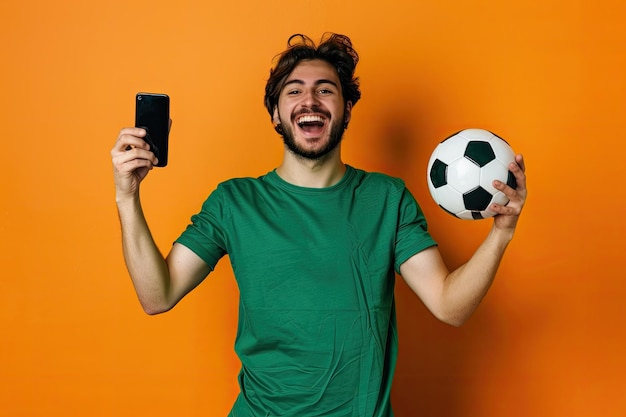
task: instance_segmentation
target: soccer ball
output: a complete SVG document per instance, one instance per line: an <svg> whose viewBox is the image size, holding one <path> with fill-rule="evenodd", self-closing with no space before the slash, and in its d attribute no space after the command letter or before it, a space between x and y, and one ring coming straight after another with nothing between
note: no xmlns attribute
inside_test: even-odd
<svg viewBox="0 0 626 417"><path fill-rule="evenodd" d="M513 188L517 186L514 175L508 170L508 165L515 160L515 154L506 141L491 132L481 129L466 129L450 136L439 144L433 152L428 164L428 172L427 179L430 192L436 203L447 212L461 219L477 220L491 217L496 214L487 209L493 203L505 205L510 201L504 194L493 187L492 183L496 179L506 183Z"/></svg>

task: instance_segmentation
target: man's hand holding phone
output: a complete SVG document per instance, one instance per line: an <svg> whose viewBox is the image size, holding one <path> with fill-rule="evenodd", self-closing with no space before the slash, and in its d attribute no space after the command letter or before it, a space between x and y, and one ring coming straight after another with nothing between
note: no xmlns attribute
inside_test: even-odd
<svg viewBox="0 0 626 417"><path fill-rule="evenodd" d="M151 151L150 146L144 139L148 133L144 128L129 127L121 130L111 153L114 171L114 176L117 196L118 200L129 197L134 198L137 194L139 189L139 185L151 169L158 164L158 160L155 154Z"/></svg>
<svg viewBox="0 0 626 417"><path fill-rule="evenodd" d="M138 93L135 98L135 127L128 127L121 130L111 153L118 201L129 197L134 198L138 195L139 185L151 169L155 167L162 167L167 166L169 133L172 121L169 116L169 98L166 94Z"/></svg>

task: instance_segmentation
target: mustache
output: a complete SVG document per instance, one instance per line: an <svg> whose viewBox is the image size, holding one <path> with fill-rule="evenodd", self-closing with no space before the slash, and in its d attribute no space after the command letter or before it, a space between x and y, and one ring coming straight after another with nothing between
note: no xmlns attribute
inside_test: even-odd
<svg viewBox="0 0 626 417"><path fill-rule="evenodd" d="M332 114L328 111L319 107L320 106L310 106L312 107L303 108L294 114L294 118L296 118L302 115L311 114L321 114L327 118L330 119Z"/></svg>

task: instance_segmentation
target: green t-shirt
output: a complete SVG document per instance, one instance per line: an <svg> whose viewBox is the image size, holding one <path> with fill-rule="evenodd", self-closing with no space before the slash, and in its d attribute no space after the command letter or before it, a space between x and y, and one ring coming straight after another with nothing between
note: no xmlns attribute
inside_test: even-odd
<svg viewBox="0 0 626 417"><path fill-rule="evenodd" d="M436 244L428 233L426 222L418 205L401 180L381 174L369 173L348 166L344 177L334 186L319 189L299 187L285 182L273 171L261 177L229 180L219 185L177 241L191 249L213 268L223 255L228 254L240 290L239 321L235 347L242 364L239 380L241 390L230 415L234 417L287 416L301 417L326 416L340 417L393 416L390 401L391 384L397 356L397 335L393 292L396 272L410 256Z"/></svg>

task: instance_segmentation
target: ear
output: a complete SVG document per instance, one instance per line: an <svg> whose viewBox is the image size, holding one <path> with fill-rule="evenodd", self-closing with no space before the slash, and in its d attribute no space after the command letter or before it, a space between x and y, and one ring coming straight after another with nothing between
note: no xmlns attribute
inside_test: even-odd
<svg viewBox="0 0 626 417"><path fill-rule="evenodd" d="M346 104L344 112L345 122L345 123L346 128L351 119L351 113L353 105L351 101L347 101Z"/></svg>
<svg viewBox="0 0 626 417"><path fill-rule="evenodd" d="M272 121L274 128L274 129L278 134L282 136L284 133L282 125L282 123L279 116L277 107L275 107L274 110L272 117Z"/></svg>
<svg viewBox="0 0 626 417"><path fill-rule="evenodd" d="M272 117L272 122L274 125L275 126L281 123L280 117L279 117L277 105L276 107L275 105Z"/></svg>

